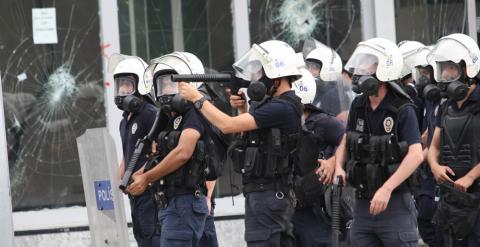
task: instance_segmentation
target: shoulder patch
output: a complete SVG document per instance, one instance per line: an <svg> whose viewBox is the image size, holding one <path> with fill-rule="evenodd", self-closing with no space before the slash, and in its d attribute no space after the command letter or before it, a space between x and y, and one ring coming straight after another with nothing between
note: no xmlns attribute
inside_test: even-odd
<svg viewBox="0 0 480 247"><path fill-rule="evenodd" d="M174 126L173 126L175 130L177 130L182 120L182 116L177 116L179 117L175 118L174 122Z"/></svg>
<svg viewBox="0 0 480 247"><path fill-rule="evenodd" d="M392 117L388 117L384 119L383 123L384 129L386 133L391 133L392 129L393 131L394 121Z"/></svg>

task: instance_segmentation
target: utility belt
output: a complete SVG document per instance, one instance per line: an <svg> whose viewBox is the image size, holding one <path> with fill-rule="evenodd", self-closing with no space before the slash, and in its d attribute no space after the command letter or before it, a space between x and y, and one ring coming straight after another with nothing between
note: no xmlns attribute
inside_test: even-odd
<svg viewBox="0 0 480 247"><path fill-rule="evenodd" d="M243 194L246 195L249 193L256 192L261 192L270 191L275 192L275 194L278 199L282 199L288 196L293 199L295 198L295 195L293 191L292 186L287 184L283 182L280 179L276 181L269 183L257 183L253 182L247 183L243 185Z"/></svg>
<svg viewBox="0 0 480 247"><path fill-rule="evenodd" d="M247 138L235 142L230 145L228 152L228 156L231 160L235 172L242 174L249 177L275 178L292 172L291 152L293 151L296 144L295 139L290 136L282 135L279 129L270 129L268 130L254 131L247 133Z"/></svg>
<svg viewBox="0 0 480 247"><path fill-rule="evenodd" d="M480 199L471 193L467 193L456 190L451 184L443 183L439 185L439 195L440 199L438 203L437 208L432 219L433 223L439 226L442 231L449 237L456 238L463 238L469 235L472 231L475 225L480 209Z"/></svg>
<svg viewBox="0 0 480 247"><path fill-rule="evenodd" d="M198 186L197 188L177 187L161 188L163 187L156 187L153 192L153 198L158 208L163 209L167 207L170 200L176 196L185 195L194 195L197 199L201 197L203 193L206 197L207 193L207 190L205 186Z"/></svg>

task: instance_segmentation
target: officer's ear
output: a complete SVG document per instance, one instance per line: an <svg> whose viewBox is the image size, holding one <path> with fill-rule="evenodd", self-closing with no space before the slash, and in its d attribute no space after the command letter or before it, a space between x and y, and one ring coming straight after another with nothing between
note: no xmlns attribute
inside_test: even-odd
<svg viewBox="0 0 480 247"><path fill-rule="evenodd" d="M274 81L274 87L277 88L279 87L281 83L281 79L277 78L275 79L274 79L273 83Z"/></svg>

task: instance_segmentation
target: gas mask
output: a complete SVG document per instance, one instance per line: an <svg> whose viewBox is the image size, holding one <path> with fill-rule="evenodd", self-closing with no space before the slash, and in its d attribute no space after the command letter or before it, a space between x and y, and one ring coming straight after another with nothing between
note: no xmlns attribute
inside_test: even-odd
<svg viewBox="0 0 480 247"><path fill-rule="evenodd" d="M182 114L188 110L189 105L187 101L181 97L178 93L178 83L171 81L171 73L167 73L163 74L157 74L155 77L155 87L157 98L161 106L163 112L174 112Z"/></svg>
<svg viewBox="0 0 480 247"><path fill-rule="evenodd" d="M179 95L177 94L173 94L175 95L163 95L158 98L158 100L161 106L163 112L176 112L181 114L185 113L188 109L189 104L188 103L188 102Z"/></svg>
<svg viewBox="0 0 480 247"><path fill-rule="evenodd" d="M441 99L441 92L439 88L436 84L430 83L429 83L422 88L422 91L419 91L425 99L425 100L432 101L437 101Z"/></svg>
<svg viewBox="0 0 480 247"><path fill-rule="evenodd" d="M458 101L464 99L466 96L468 92L468 86L464 83L461 82L457 80L450 82L440 82L439 84L439 88L441 92L441 96L444 98L447 98L454 101Z"/></svg>
<svg viewBox="0 0 480 247"><path fill-rule="evenodd" d="M115 96L114 100L116 105L120 110L135 113L139 111L142 107L144 103L141 99L134 95L127 95L125 96Z"/></svg>
<svg viewBox="0 0 480 247"><path fill-rule="evenodd" d="M442 97L455 101L461 100L465 98L468 92L468 86L466 82L465 69L464 65L450 61L444 61L442 62L436 62L437 73L436 78L438 78L438 86L440 89Z"/></svg>
<svg viewBox="0 0 480 247"><path fill-rule="evenodd" d="M430 79L434 77L433 70L431 66L417 66L412 72L412 74L419 97L423 98L428 101L437 101L441 99L440 90L438 86L436 82Z"/></svg>
<svg viewBox="0 0 480 247"><path fill-rule="evenodd" d="M380 85L380 81L373 76L371 75L353 75L352 78L352 89L355 93L359 94L362 93L367 96L371 96L376 95L378 94L378 90Z"/></svg>
<svg viewBox="0 0 480 247"><path fill-rule="evenodd" d="M118 108L123 111L132 112L138 112L142 107L144 102L140 99L138 93L136 89L138 80L134 75L130 74L122 74L114 78L114 84L115 92L114 101Z"/></svg>
<svg viewBox="0 0 480 247"><path fill-rule="evenodd" d="M405 91L412 99L417 97L418 93L416 86L412 83L411 82L406 85L405 84L403 88Z"/></svg>
<svg viewBox="0 0 480 247"><path fill-rule="evenodd" d="M274 81L266 76L267 75L263 75L258 81L251 81L247 89L247 94L249 98L253 101L262 101L265 97L267 94L271 96L275 93L276 89L277 88L273 88Z"/></svg>

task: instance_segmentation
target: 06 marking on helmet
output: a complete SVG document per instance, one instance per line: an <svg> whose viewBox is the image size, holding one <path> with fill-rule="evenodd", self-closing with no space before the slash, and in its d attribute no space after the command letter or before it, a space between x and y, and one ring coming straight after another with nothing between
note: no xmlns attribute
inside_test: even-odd
<svg viewBox="0 0 480 247"><path fill-rule="evenodd" d="M390 55L386 61L386 66L392 66L393 64L393 59L391 55Z"/></svg>
<svg viewBox="0 0 480 247"><path fill-rule="evenodd" d="M299 89L301 90L299 91L303 91L308 92L308 88L306 86L300 85Z"/></svg>
<svg viewBox="0 0 480 247"><path fill-rule="evenodd" d="M275 64L274 62L276 68L280 68L285 66L285 65L284 61L281 61L275 60Z"/></svg>
<svg viewBox="0 0 480 247"><path fill-rule="evenodd" d="M471 55L472 59L472 63L476 63L478 60L478 58L476 54L472 53Z"/></svg>

